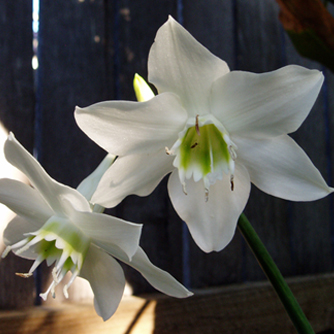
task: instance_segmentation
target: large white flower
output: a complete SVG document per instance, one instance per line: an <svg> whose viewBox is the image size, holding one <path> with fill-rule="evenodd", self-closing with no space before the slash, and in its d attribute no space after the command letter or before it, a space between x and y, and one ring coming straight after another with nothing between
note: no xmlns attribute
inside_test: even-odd
<svg viewBox="0 0 334 334"><path fill-rule="evenodd" d="M83 195L90 197L106 168L110 166L113 159L107 156L95 172L82 182L78 188L82 193L74 189L59 183L52 179L23 146L10 134L5 144L5 155L7 160L25 174L32 184L33 188L21 182L9 179L0 179L0 201L19 215L8 224L4 234L4 240L7 247L4 253L3 258L11 251L22 257L35 260L29 272L17 275L25 277L31 276L34 270L45 260L49 266L56 263L52 272L53 281L48 290L42 296L45 300L50 291L54 297L55 287L64 277L67 272L72 271L71 280L64 286L64 296L68 296L67 289L76 277L80 276L88 280L94 293L94 302L97 313L106 321L116 311L124 291L125 281L123 270L114 257L139 270L146 279L157 289L169 295L182 298L192 294L170 275L153 265L139 246L139 241L142 225L130 223L120 219L91 211L95 209Z"/></svg>
<svg viewBox="0 0 334 334"><path fill-rule="evenodd" d="M170 17L158 32L150 52L148 64L149 81L155 85L159 94L145 102L110 101L98 103L88 107L76 109L76 120L80 128L92 139L107 151L119 156L100 182L92 201L109 207L116 206L127 194L148 195L166 174L172 172L168 184L169 195L178 214L186 222L195 241L204 251L221 250L229 243L234 234L238 218L245 206L250 193L250 181L266 193L289 200L310 201L326 196L332 191L304 152L287 134L295 131L308 115L317 97L323 81L323 74L316 70L310 70L297 66L288 66L269 73L257 74L239 71L230 72L226 63L212 54L192 37L186 30Z"/></svg>

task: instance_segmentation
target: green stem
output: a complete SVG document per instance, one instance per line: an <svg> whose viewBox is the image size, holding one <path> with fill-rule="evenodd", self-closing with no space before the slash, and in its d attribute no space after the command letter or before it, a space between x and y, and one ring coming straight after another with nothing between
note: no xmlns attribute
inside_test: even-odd
<svg viewBox="0 0 334 334"><path fill-rule="evenodd" d="M308 321L300 306L284 279L278 268L257 234L244 214L242 214L239 219L238 223L238 227L240 231L250 247L261 267L274 288L299 334L314 334L314 331Z"/></svg>

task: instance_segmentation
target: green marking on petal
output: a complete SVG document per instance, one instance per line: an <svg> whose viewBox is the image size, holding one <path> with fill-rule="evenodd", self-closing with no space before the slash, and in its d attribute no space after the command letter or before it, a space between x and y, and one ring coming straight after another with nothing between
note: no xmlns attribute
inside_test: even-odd
<svg viewBox="0 0 334 334"><path fill-rule="evenodd" d="M193 177L195 183L203 178L206 195L207 196L210 185L214 184L218 180L222 179L224 173L230 175L231 185L231 191L234 187L233 181L236 155L235 151L236 147L231 140L228 133L224 127L214 116L209 114L205 116L197 116L188 120L184 130L179 134L179 138L170 150L167 149L167 153L176 156L173 163L176 168L178 168L180 180L185 192L185 180Z"/></svg>
<svg viewBox="0 0 334 334"><path fill-rule="evenodd" d="M51 234L55 236L57 240L61 239L62 243L65 244L64 248L70 253L75 252L82 253L86 254L90 241L90 239L85 236L75 225L64 219L57 217L51 217L43 226L38 232L44 236Z"/></svg>
<svg viewBox="0 0 334 334"><path fill-rule="evenodd" d="M36 232L28 233L25 239L9 247L9 250L16 250L16 254L22 253L30 248L38 255L30 270L27 274L18 274L23 277L29 277L42 261L46 259L48 266L55 262L55 266L53 270L53 281L48 290L40 296L45 300L50 291L54 297L54 288L64 277L67 272L71 271L73 274L71 281L79 274L90 245L90 238L85 235L82 231L68 220L61 217L53 216ZM67 293L68 284L64 292L66 298L69 295Z"/></svg>
<svg viewBox="0 0 334 334"><path fill-rule="evenodd" d="M213 123L199 127L199 134L195 126L189 128L184 137L180 146L180 164L179 168L187 169L193 167L200 168L203 176L204 176L212 172L222 163L227 164L231 159L227 143L225 141L222 134Z"/></svg>

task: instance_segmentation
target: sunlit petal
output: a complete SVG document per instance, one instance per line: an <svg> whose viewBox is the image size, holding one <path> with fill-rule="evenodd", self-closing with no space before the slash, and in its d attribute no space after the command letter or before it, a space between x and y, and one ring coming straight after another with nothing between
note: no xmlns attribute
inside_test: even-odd
<svg viewBox="0 0 334 334"><path fill-rule="evenodd" d="M222 180L217 182L211 186L207 201L206 202L203 181L195 182L191 179L186 182L186 188L187 196L184 192L179 180L177 173L173 172L169 179L168 185L168 189L172 203L174 207L180 216L187 224L191 234L198 246L205 252L218 251L222 250L231 240L234 234L238 218L242 212L248 200L250 189L250 182L248 172L244 167L240 165L236 167L234 179L234 191L231 190L230 178L225 175Z"/></svg>
<svg viewBox="0 0 334 334"><path fill-rule="evenodd" d="M13 211L21 216L32 220L36 222L35 224L37 229L43 225L49 217L53 215L54 213L42 196L40 196L39 192L31 187L19 181L11 179L0 179L0 202L5 205Z"/></svg>
<svg viewBox="0 0 334 334"><path fill-rule="evenodd" d="M167 92L171 92L178 95L190 116L201 115L208 113L207 109L212 82L229 71L227 64L222 60L215 56L210 52L193 37L178 23L170 16L168 20L158 31L154 43L151 48L148 63L148 78L149 82L153 83L160 93Z"/></svg>
<svg viewBox="0 0 334 334"><path fill-rule="evenodd" d="M84 264L81 271L80 276L88 280L94 293L94 303L97 314L102 317L104 321L108 320L115 312L121 300L125 285L125 280L123 271L120 265L109 255L96 247L92 246L88 250Z"/></svg>
<svg viewBox="0 0 334 334"><path fill-rule="evenodd" d="M170 296L180 298L184 298L188 297L193 294L188 290L174 278L168 273L164 271L153 265L142 248L140 246L130 262L124 254L120 251L116 253L112 254L117 258L140 272L150 284L158 290Z"/></svg>
<svg viewBox="0 0 334 334"><path fill-rule="evenodd" d="M78 191L59 183L51 178L33 156L17 141L12 133L11 133L6 141L4 149L6 158L11 164L23 172L34 186L40 193L55 212L63 212L62 198L67 198L76 210L91 210L87 201Z"/></svg>
<svg viewBox="0 0 334 334"><path fill-rule="evenodd" d="M322 73L316 70L309 70L300 66L290 65L272 72L259 74L237 71L233 71L220 78L213 84L212 95L212 112L224 125L230 134L257 137L270 136L270 137L293 132L298 129L309 113L318 95L324 79Z"/></svg>
<svg viewBox="0 0 334 334"><path fill-rule="evenodd" d="M128 155L118 158L113 165L104 175L92 199L92 203L98 203L106 207L114 207L130 194L135 194L141 196L145 196L151 193L165 175L174 169L172 165L173 157L167 155L164 148L156 152Z"/></svg>
<svg viewBox="0 0 334 334"><path fill-rule="evenodd" d="M125 154L140 153L155 151L172 143L174 138L183 127L186 121L187 116L186 112L181 105L179 98L174 94L170 93L166 93L157 96L146 102L107 101L98 103L85 108L76 107L75 116L78 125L91 139L95 141L108 152L121 156Z"/></svg>
<svg viewBox="0 0 334 334"><path fill-rule="evenodd" d="M15 216L8 224L3 233L3 240L6 246L15 244L25 238L24 234L29 232L38 230L40 226L36 220L28 220L23 218L19 216ZM29 248L27 251L20 254L20 256L25 258L32 259L36 259L38 255Z"/></svg>
<svg viewBox="0 0 334 334"><path fill-rule="evenodd" d="M333 188L328 187L320 173L302 149L295 143L293 139L287 136L282 136L264 140L241 138L236 139L240 154L239 161L244 164L249 172L251 180L255 185L268 194L288 200L299 201L312 201L326 196L334 191Z"/></svg>
<svg viewBox="0 0 334 334"><path fill-rule="evenodd" d="M142 225L128 222L118 218L107 215L97 214L99 213L77 212L74 218L73 216L73 221L83 232L87 236L93 239L93 242L108 252L112 254L114 249L117 248L121 248L130 259L135 253L139 245L139 241L141 233Z"/></svg>

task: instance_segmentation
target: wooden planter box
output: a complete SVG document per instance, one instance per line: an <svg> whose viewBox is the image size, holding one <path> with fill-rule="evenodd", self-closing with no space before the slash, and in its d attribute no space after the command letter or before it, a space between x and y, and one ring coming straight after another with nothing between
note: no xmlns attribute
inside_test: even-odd
<svg viewBox="0 0 334 334"><path fill-rule="evenodd" d="M97 333L130 334L195 333L248 333L260 334L277 333L297 333L272 288L268 282L257 283L241 284L195 291L195 295L191 298L180 300L156 294L152 294L139 297L124 297L115 315L109 321L104 322L96 314L91 303L64 303L50 307L43 306L13 311L0 311L0 334L11 334L74 333L86 334ZM322 275L288 279L288 282L295 295L312 325L316 333L330 333L334 326L334 274Z"/></svg>

